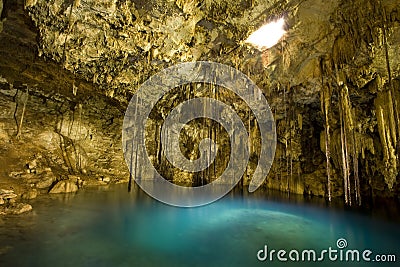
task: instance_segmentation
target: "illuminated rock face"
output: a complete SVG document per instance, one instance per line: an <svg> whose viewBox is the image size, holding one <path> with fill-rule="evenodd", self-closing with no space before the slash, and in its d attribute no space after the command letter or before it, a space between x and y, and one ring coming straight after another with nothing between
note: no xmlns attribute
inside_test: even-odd
<svg viewBox="0 0 400 267"><path fill-rule="evenodd" d="M5 0L2 18L6 17L2 38L15 45L0 44L2 53L0 75L10 84L27 84L43 98L50 99L56 95L75 104L71 114L78 114L80 109L87 115L89 109L93 111L90 116L83 116L84 131L106 132L114 146L119 146L120 124L127 103L140 84L160 70L180 62L203 60L210 60L236 67L249 76L263 90L274 113L277 127L278 145L274 164L266 182L266 187L302 194L342 196L353 203L359 201L361 195L397 195L399 188L399 154L400 56L400 12L398 0L377 1L367 0L326 2L322 0L296 1L219 0L193 1L180 0L172 1L153 0L149 1L97 1L93 0L61 1L34 0L12 5ZM277 44L262 53L244 42L252 33L267 22L281 18L285 19L285 35ZM105 151L110 155L118 154L117 150L102 150L108 142L86 139L90 137L79 130L82 138L75 137L82 151L91 150L85 157L85 168L95 170L96 157L100 159ZM211 126L211 122L193 122L193 127L182 133L183 151L189 157L196 157L199 140L208 134L200 127ZM177 175L157 157L159 138L149 138L147 144L154 153L153 162L160 165L163 172L178 184L191 185L198 183L200 175ZM149 127L155 132L171 107L183 98L171 96L160 102ZM242 110L243 120L255 125L253 117L248 115L245 103L238 101L235 108ZM259 148L255 145L247 173L254 171ZM107 118L101 118L111 106L122 112ZM93 94L103 99L97 108L93 101L85 102ZM114 128L105 130L103 126L112 117L116 119L111 124ZM235 99L231 93L221 92L220 99ZM123 171L123 164L113 164L113 171ZM219 174L227 163L223 161L220 167L215 167L215 173ZM192 89L183 87L184 95L194 94ZM219 141L228 145L227 135L221 135ZM59 129L58 134L68 133L68 128ZM81 159L75 154L73 164ZM27 21L23 14L28 15L32 22ZM97 165L107 164L99 161Z"/></svg>

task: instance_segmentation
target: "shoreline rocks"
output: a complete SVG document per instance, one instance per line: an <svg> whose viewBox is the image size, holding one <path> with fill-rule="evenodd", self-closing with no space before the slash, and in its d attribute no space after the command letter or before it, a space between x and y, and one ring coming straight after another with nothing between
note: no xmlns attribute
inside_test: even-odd
<svg viewBox="0 0 400 267"><path fill-rule="evenodd" d="M14 198L16 198L18 195L14 193L14 190L12 190L0 189L0 202L1 204L8 203L12 202Z"/></svg>
<svg viewBox="0 0 400 267"><path fill-rule="evenodd" d="M0 215L17 215L28 212L32 210L32 206L30 204L22 203L16 203L15 200L18 196L18 195L14 193L14 190L0 189ZM33 194L29 196L33 198Z"/></svg>

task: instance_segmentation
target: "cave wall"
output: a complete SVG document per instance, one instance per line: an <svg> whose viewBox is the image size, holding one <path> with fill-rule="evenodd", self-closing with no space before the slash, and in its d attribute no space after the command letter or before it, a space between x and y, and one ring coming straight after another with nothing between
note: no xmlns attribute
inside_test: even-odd
<svg viewBox="0 0 400 267"><path fill-rule="evenodd" d="M16 196L7 203L0 194L0 214L19 214L24 206L17 203L51 192L64 193L81 186L107 185L111 183L128 182L129 176L121 151L121 126L125 108L120 106L117 102L101 93L90 83L78 78L72 73L63 69L58 63L38 57L37 40L37 30L24 10L24 1L2 1L4 8L2 14L3 30L0 35L0 189L4 192L12 192ZM69 185L73 186L59 187L56 191L57 185Z"/></svg>
<svg viewBox="0 0 400 267"><path fill-rule="evenodd" d="M32 84L46 92L56 91L61 94L70 94L75 89L78 95L93 91L113 101L123 110L141 83L162 69L180 62L200 60L210 60L233 66L249 76L263 91L273 111L277 127L278 141L275 161L265 184L266 187L295 193L325 196L345 196L346 202L358 203L363 196L398 196L399 186L399 115L400 58L399 54L400 36L400 12L398 0L358 0L349 2L344 0L270 1L244 0L235 2L226 0L126 1L109 0L105 1L83 0L65 1L28 0L16 7L24 18L23 24L19 19L19 32L12 38L12 30L7 31L7 40L27 45L30 52L21 52L15 60L2 53L2 75L10 85L16 82ZM243 42L251 32L267 21L281 16L285 17L287 34L279 44L262 53ZM194 176L183 177L170 172L171 179L183 184L194 184ZM69 73L57 83L58 76L45 63L61 66L60 73ZM25 71L28 75L18 76L27 57L31 62ZM30 28L29 34L36 37L25 38L22 29ZM160 102L159 107L171 105L171 99ZM245 115L243 119L254 125L253 117ZM247 110L243 103L237 102L238 110ZM156 148L157 139L151 139L149 145ZM187 137L189 144L200 141ZM255 166L257 158L251 160L249 166ZM252 167L243 183L248 183ZM221 95L226 99L230 98L229 93ZM2 51L9 49L3 42ZM120 134L117 126L114 134ZM8 65L15 62L15 68Z"/></svg>

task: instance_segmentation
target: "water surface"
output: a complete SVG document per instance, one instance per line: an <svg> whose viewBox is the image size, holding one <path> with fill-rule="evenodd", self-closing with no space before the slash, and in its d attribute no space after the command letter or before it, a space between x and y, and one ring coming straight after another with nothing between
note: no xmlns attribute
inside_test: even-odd
<svg viewBox="0 0 400 267"><path fill-rule="evenodd" d="M326 208L322 200L307 202L300 197L288 199L267 192L244 196L239 193L230 194L221 200L205 207L193 208L178 208L165 205L152 199L138 189L128 195L126 185L117 185L104 189L98 188L86 189L71 195L46 196L33 201L34 211L21 216L0 218L0 266L177 266L330 266L397 266L400 261L400 230L398 222L381 216L374 216L369 212L356 212L337 207ZM312 249L319 252L330 247L337 249L336 241L340 238L346 239L348 245L346 249L370 250L377 254L394 254L397 258L397 263L327 261L327 256L324 262L281 262L275 257L272 262L268 259L262 262L257 259L257 252L267 245L269 249L299 250Z"/></svg>

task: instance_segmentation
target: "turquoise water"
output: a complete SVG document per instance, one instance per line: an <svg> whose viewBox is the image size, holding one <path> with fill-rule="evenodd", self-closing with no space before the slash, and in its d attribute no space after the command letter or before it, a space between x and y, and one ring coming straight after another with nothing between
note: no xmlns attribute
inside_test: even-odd
<svg viewBox="0 0 400 267"><path fill-rule="evenodd" d="M299 198L290 200L265 194L255 195L230 194L221 200L208 206L197 208L179 208L167 206L152 199L140 191L127 194L126 186L120 185L106 189L87 189L74 195L58 196L50 196L33 201L34 212L17 217L0 218L0 266L196 266L363 266L399 266L400 258L400 230L398 222L373 217L368 213L347 211L339 207L326 209L321 199L308 204ZM369 250L374 251L370 258L377 254L394 254L397 258L397 264L393 263L328 261L326 255L325 262L280 262L276 257L262 262L257 259L257 252L267 245L269 250L297 250L312 249L319 253L322 249L337 249L336 242L339 238L345 238L348 244L347 249Z"/></svg>

